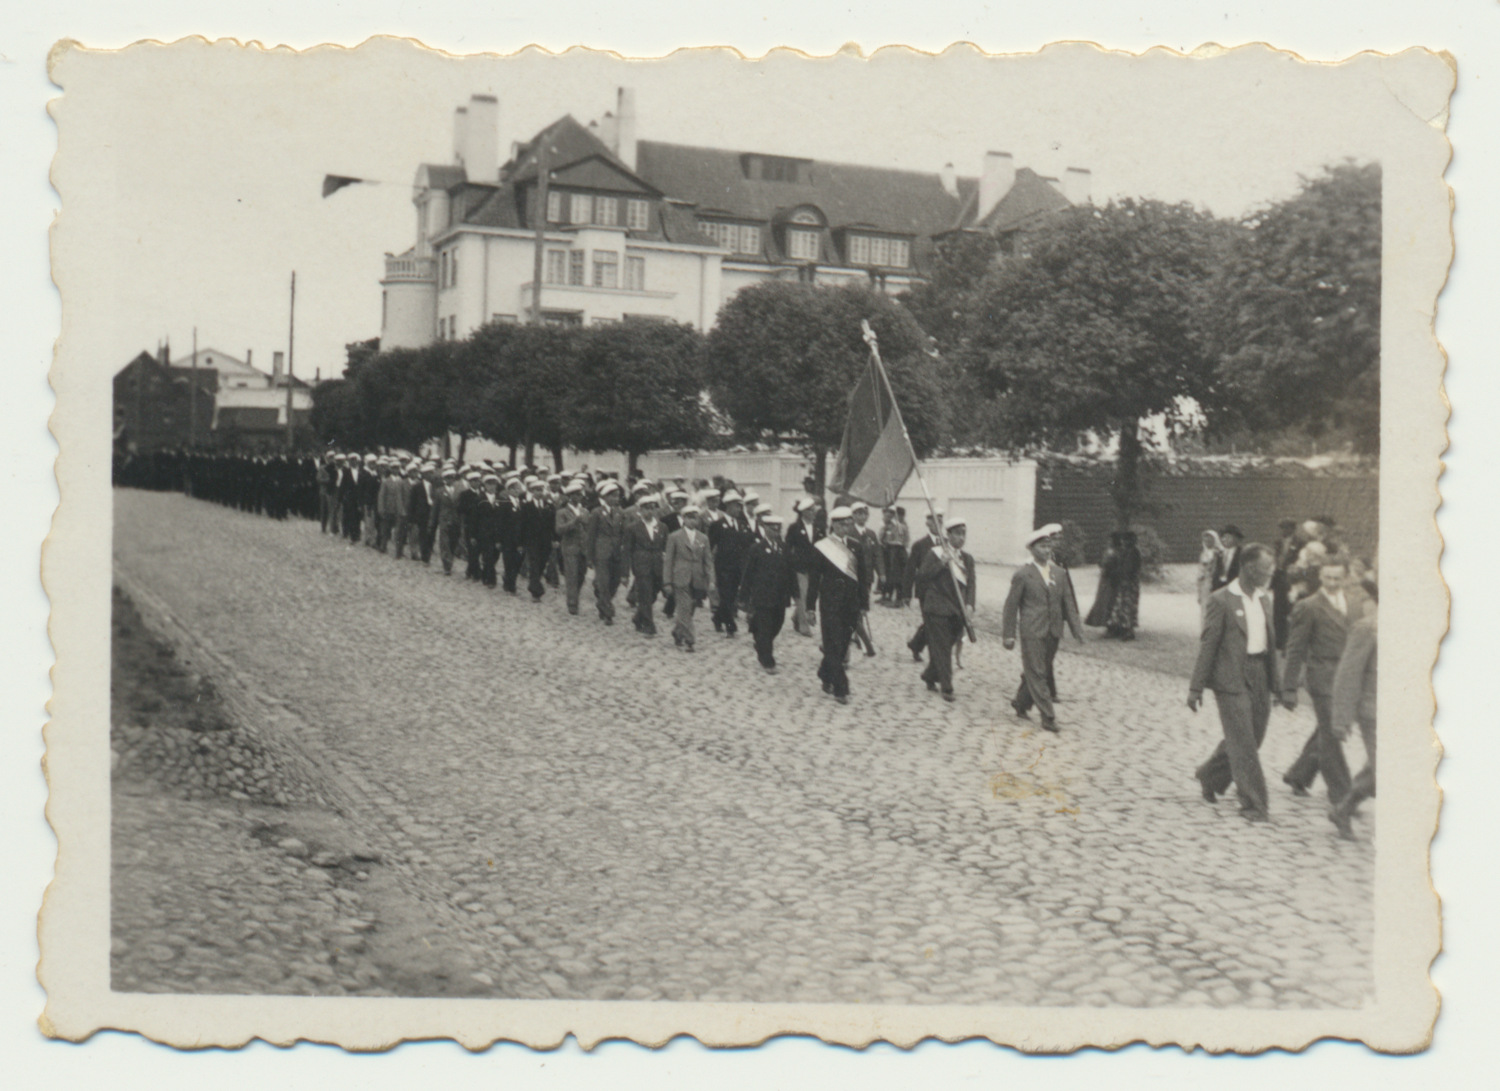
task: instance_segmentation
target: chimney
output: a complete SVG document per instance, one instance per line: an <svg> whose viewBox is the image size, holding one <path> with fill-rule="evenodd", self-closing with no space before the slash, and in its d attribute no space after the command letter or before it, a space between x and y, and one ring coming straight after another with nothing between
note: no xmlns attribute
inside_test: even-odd
<svg viewBox="0 0 1500 1091"><path fill-rule="evenodd" d="M468 158L468 109L463 106L457 106L454 111L453 128L453 160L456 165L464 165Z"/></svg>
<svg viewBox="0 0 1500 1091"><path fill-rule="evenodd" d="M159 361L163 367L171 367L171 359L170 340L168 338L163 341L159 354Z"/></svg>
<svg viewBox="0 0 1500 1091"><path fill-rule="evenodd" d="M499 179L499 105L496 96L484 94L473 94L468 107L468 126L465 164L468 181L496 185Z"/></svg>
<svg viewBox="0 0 1500 1091"><path fill-rule="evenodd" d="M284 361L284 353L280 351L273 351L272 385L273 387L281 383Z"/></svg>
<svg viewBox="0 0 1500 1091"><path fill-rule="evenodd" d="M245 360L247 367L253 367L253 350L247 348Z"/></svg>
<svg viewBox="0 0 1500 1091"><path fill-rule="evenodd" d="M1091 171L1085 168L1067 167L1063 177L1063 194L1071 204L1076 206L1091 204Z"/></svg>
<svg viewBox="0 0 1500 1091"><path fill-rule="evenodd" d="M633 88L620 87L618 91L617 108L615 122L617 129L616 155L632 171L636 170L637 147L637 122L635 92Z"/></svg>
<svg viewBox="0 0 1500 1091"><path fill-rule="evenodd" d="M940 174L940 181L943 188L950 197L957 198L959 194L955 166L950 162L945 164Z"/></svg>
<svg viewBox="0 0 1500 1091"><path fill-rule="evenodd" d="M598 122L595 134L609 149L617 155L619 154L619 130L618 119L613 112L607 111L602 120Z"/></svg>
<svg viewBox="0 0 1500 1091"><path fill-rule="evenodd" d="M1015 180L1015 165L1011 153L991 151L986 153L979 183L978 204L976 211L976 221L982 221L987 218L999 202L1011 189Z"/></svg>

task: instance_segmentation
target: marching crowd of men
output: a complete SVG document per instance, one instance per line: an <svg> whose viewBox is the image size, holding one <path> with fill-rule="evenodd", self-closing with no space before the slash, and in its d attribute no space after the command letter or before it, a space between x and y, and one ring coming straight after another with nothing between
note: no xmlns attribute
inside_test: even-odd
<svg viewBox="0 0 1500 1091"><path fill-rule="evenodd" d="M563 589L569 614L580 614L586 576L592 571L594 608L603 625L614 625L620 592L637 633L656 637L658 602L678 650L696 651L698 610L707 609L714 631L733 638L743 621L761 667L776 673L775 643L791 609L797 634L822 637L818 676L825 693L848 704L851 648L876 655L868 620L872 589L891 607L917 600L924 620L911 646L916 659L931 650L923 681L947 700L953 700L953 666L975 599L973 558L963 551L965 522L929 523L929 533L908 551L903 511L888 509L881 534L869 527L870 506L857 500L828 509L809 478L788 522L729 481L650 481L585 471L569 475L401 455L328 451L321 458L163 451L117 461L115 484L183 492L248 512L317 519L323 532L404 559L432 564L489 588L541 602L550 587Z"/></svg>

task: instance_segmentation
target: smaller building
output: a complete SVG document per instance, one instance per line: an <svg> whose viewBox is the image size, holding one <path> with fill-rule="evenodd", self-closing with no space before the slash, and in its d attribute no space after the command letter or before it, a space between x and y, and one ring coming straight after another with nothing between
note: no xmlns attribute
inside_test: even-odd
<svg viewBox="0 0 1500 1091"><path fill-rule="evenodd" d="M202 368L195 373L191 368L175 367L170 362L169 350L164 347L155 357L143 350L113 377L113 392L115 445L121 451L183 447L206 441L213 419L218 376L214 370Z"/></svg>

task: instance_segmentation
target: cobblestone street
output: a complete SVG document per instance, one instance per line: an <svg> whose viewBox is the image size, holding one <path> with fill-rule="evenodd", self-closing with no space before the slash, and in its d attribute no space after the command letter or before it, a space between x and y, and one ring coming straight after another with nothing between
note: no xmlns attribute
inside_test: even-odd
<svg viewBox="0 0 1500 1091"><path fill-rule="evenodd" d="M954 706L924 690L906 647L915 612L871 611L879 657L854 659L848 708L821 694L815 643L787 629L778 642L779 676L760 672L745 636L719 637L701 616L698 655L594 618L586 587L582 615L570 618L557 591L538 605L320 534L315 523L274 521L167 494L117 491L113 546L118 579L152 630L162 632L258 734L289 784L185 793L144 777L117 777L113 810L115 989L137 991L350 993L744 1001L1256 1007L1355 1007L1371 997L1373 817L1359 819L1357 843L1340 842L1325 816L1321 782L1301 800L1279 782L1313 725L1310 711L1274 712L1263 753L1272 793L1272 824L1242 822L1233 797L1206 805L1191 773L1220 735L1212 700L1196 717L1185 708L1186 679L1067 653L1058 658L1060 736L1011 716L1019 656L990 635L966 647Z"/></svg>

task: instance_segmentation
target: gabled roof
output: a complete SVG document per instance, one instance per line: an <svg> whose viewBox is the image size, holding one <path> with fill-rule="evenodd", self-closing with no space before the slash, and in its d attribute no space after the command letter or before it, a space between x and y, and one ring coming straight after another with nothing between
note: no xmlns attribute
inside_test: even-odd
<svg viewBox="0 0 1500 1091"><path fill-rule="evenodd" d="M1018 229L1037 217L1072 207L1070 201L1030 168L1022 167L1017 170L1012 187L978 226L996 234Z"/></svg>
<svg viewBox="0 0 1500 1091"><path fill-rule="evenodd" d="M222 374L255 376L264 379L269 377L245 362L213 348L201 348L196 354L192 353L172 361L172 368L177 369L192 369L195 354L199 369L212 368Z"/></svg>
<svg viewBox="0 0 1500 1091"><path fill-rule="evenodd" d="M637 145L638 174L668 195L695 204L700 215L719 215L767 222L789 209L804 204L819 207L832 227L861 225L901 234L928 235L948 229L957 221L965 186L956 198L943 187L939 174L819 161L808 162L804 180L785 182L746 178L742 152L642 140Z"/></svg>
<svg viewBox="0 0 1500 1091"><path fill-rule="evenodd" d="M537 175L537 154L544 140L548 150L549 168L555 176L573 170L585 175L576 184L607 188L601 184L616 175L635 183L655 195L659 195L659 187L652 186L642 174L629 168L606 144L569 114L548 126L529 142L519 148L513 161L502 169L502 177L514 183L534 181ZM583 171L584 165L592 160L611 168L608 174Z"/></svg>

